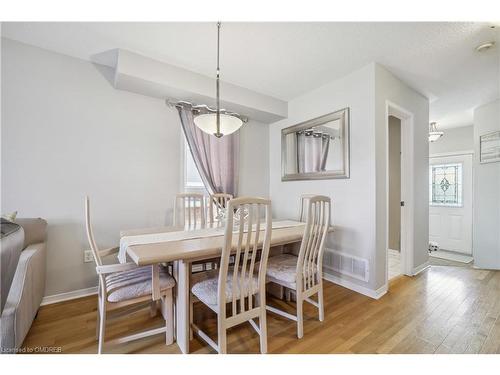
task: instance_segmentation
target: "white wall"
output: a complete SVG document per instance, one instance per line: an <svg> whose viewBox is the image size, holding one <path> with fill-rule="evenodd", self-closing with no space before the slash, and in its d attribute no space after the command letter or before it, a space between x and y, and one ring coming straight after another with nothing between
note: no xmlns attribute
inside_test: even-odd
<svg viewBox="0 0 500 375"><path fill-rule="evenodd" d="M445 129L443 130L444 134L439 140L435 142L429 143L429 151L430 155L444 153L465 151L469 151L473 150L474 146L474 129L472 125L468 126L453 128Z"/></svg>
<svg viewBox="0 0 500 375"><path fill-rule="evenodd" d="M387 252L387 146L388 118L386 108L387 103L390 102L404 109L413 115L413 158L410 162L412 166L414 180L412 186L414 198L413 207L413 239L409 241L413 247L413 268L417 269L428 261L428 136L429 104L428 99L409 87L379 64L375 64L375 78L376 94L375 111L376 133L375 141L376 147L376 204L377 208L376 225L376 268L377 272L375 285L378 289L385 283L386 277ZM402 169L403 176L405 167L403 164ZM404 121L402 127L406 126Z"/></svg>
<svg viewBox="0 0 500 375"><path fill-rule="evenodd" d="M2 39L2 165L2 212L19 211L19 217L44 217L49 224L46 296L94 286L98 284L93 263L83 263L83 250L88 248L83 219L83 198L87 193L91 198L96 238L101 247L114 246L118 243L120 229L162 225L171 223L173 197L180 187L181 133L177 110L167 108L162 100L114 89L109 82L112 77L112 69L6 39ZM242 132L240 192L245 194L268 195L268 141L266 125L251 121Z"/></svg>
<svg viewBox="0 0 500 375"><path fill-rule="evenodd" d="M269 197L269 125L254 121L250 121L241 128L240 139L240 170L238 196L252 196Z"/></svg>
<svg viewBox="0 0 500 375"><path fill-rule="evenodd" d="M475 109L474 114L474 218L473 249L474 261L474 265L481 268L492 269L500 269L500 162L483 164L479 164L479 137L487 133L500 130L500 100L495 101Z"/></svg>
<svg viewBox="0 0 500 375"><path fill-rule="evenodd" d="M289 118L270 125L270 193L276 217L291 218L298 216L300 194L315 193L331 196L333 202L332 215L336 231L329 236L327 247L369 260L370 276L367 283L342 275L334 274L341 279L367 289L371 295L385 286L387 254L387 201L386 197L387 159L387 123L386 102L390 101L405 108L414 114L414 160L415 182L414 247L414 266L418 267L427 261L428 221L428 190L427 186L428 150L427 134L428 120L428 100L404 84L378 64L374 63L289 102ZM351 178L309 181L281 181L280 146L280 129L350 106Z"/></svg>
<svg viewBox="0 0 500 375"><path fill-rule="evenodd" d="M163 101L113 89L105 76L112 72L107 68L99 67L83 61L4 39L2 45L2 206L4 212L17 210L20 217L44 217L49 224L46 296L97 285L93 263L83 264L83 250L88 248L84 230L83 213L83 198L87 193L91 198L96 236L100 245L104 247L116 245L120 229L156 225L170 219L173 201L172 197L177 191L179 175L179 121L175 112L167 109Z"/></svg>
<svg viewBox="0 0 500 375"><path fill-rule="evenodd" d="M336 228L336 232L329 236L327 247L364 258L369 259L372 266L370 280L366 283L341 275L335 275L349 281L373 289L375 285L373 264L375 248L375 179L374 108L375 94L373 65L370 65L293 100L289 102L289 118L275 123L271 125L269 142L270 162L270 192L275 216L279 218L297 218L299 213L299 198L301 194L310 193L324 194L332 198L332 223ZM346 107L350 108L351 175L350 179L337 179L306 181L281 181L281 129Z"/></svg>

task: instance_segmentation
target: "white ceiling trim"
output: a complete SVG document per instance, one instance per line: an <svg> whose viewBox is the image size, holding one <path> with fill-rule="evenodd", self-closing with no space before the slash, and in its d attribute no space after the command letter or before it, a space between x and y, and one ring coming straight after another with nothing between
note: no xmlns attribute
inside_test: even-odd
<svg viewBox="0 0 500 375"><path fill-rule="evenodd" d="M118 49L105 54L108 62L114 62L115 66L114 84L115 88L155 97L187 101L199 104L214 105L215 80L211 78L146 57L123 49ZM288 111L288 103L229 83L221 82L221 90L223 94L222 107L261 122L270 123L275 122L287 117Z"/></svg>

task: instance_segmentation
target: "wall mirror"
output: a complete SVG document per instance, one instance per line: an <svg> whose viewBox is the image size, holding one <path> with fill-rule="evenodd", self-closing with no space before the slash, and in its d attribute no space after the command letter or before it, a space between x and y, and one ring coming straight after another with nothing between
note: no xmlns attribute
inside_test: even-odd
<svg viewBox="0 0 500 375"><path fill-rule="evenodd" d="M345 178L349 178L349 107L335 112L282 129L281 145L282 155L282 181Z"/></svg>

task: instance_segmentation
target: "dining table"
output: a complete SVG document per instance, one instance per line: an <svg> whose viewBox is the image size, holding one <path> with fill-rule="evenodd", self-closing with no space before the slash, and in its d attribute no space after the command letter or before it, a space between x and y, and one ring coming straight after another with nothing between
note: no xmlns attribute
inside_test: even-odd
<svg viewBox="0 0 500 375"><path fill-rule="evenodd" d="M156 265L164 263L173 263L173 275L177 284L177 290L175 294L175 333L176 341L182 353L189 353L190 329L190 290L191 268L193 263L216 258L221 256L224 238L224 226L216 223L207 225L204 229L187 230L179 227L162 227L127 230L121 232L120 241L119 262L124 263L129 259L139 266ZM306 223L292 220L273 220L270 244L271 248L301 242ZM263 236L260 236L260 242L257 246L262 246ZM235 247L238 236L233 237ZM153 284L160 281L152 279Z"/></svg>

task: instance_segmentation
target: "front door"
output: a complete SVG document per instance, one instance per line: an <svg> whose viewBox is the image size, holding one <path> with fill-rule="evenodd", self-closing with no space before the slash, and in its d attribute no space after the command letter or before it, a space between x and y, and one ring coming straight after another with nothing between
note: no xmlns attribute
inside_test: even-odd
<svg viewBox="0 0 500 375"><path fill-rule="evenodd" d="M430 207L429 212L429 240L438 243L440 249L453 251L471 255L472 249L472 154L441 157L430 157L429 174L430 183L429 188Z"/></svg>

